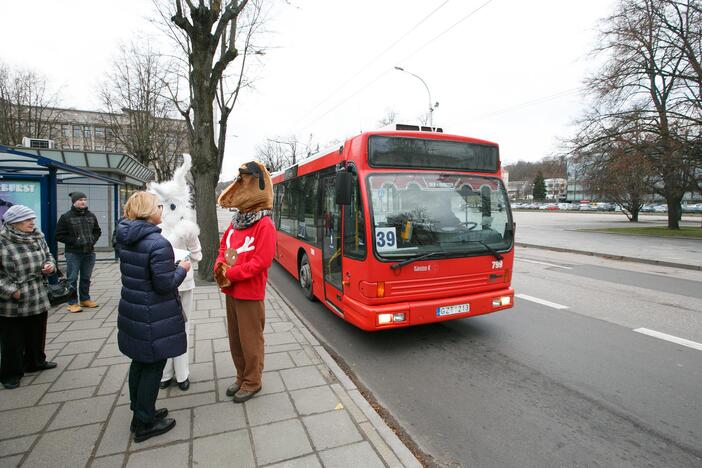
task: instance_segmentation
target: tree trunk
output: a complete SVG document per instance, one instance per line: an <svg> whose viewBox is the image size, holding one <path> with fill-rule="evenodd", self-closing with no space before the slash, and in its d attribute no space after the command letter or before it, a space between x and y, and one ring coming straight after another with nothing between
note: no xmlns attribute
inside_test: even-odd
<svg viewBox="0 0 702 468"><path fill-rule="evenodd" d="M631 213L630 219L629 217L630 222L638 222L639 212L639 210L633 210L629 213Z"/></svg>
<svg viewBox="0 0 702 468"><path fill-rule="evenodd" d="M681 204L682 196L674 196L666 199L667 204L668 208L668 229L680 229L679 223L681 218Z"/></svg>
<svg viewBox="0 0 702 468"><path fill-rule="evenodd" d="M197 171L193 171L193 175L195 188L195 200L197 215L197 221L200 228L200 234L199 238L202 248L203 257L198 266L198 278L205 281L213 281L213 273L214 263L218 255L219 241L219 231L216 207L215 190L218 178L218 173L210 171L203 172Z"/></svg>

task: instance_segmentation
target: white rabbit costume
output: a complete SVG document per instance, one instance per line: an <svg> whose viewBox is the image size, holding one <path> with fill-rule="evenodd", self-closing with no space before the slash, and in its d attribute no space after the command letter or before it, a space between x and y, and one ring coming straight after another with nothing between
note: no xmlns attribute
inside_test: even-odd
<svg viewBox="0 0 702 468"><path fill-rule="evenodd" d="M200 231L195 221L195 214L190 202L190 189L187 183L186 176L192 166L190 154L183 154L183 164L175 172L172 180L166 182L149 184L149 191L156 194L163 206L161 227L163 236L169 241L174 249L186 250L190 252L190 259L192 266L185 279L178 288L184 313L186 320L185 325L189 348L190 344L189 317L192 311L194 283L194 271L197 264L202 258L201 246L198 238ZM165 383L171 380L175 376L177 383L182 384L189 379L189 358L187 349L185 354L168 360L164 369L161 381Z"/></svg>

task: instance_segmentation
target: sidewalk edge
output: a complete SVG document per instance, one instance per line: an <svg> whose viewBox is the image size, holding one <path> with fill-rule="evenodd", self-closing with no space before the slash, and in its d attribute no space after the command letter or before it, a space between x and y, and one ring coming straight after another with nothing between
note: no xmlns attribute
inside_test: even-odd
<svg viewBox="0 0 702 468"><path fill-rule="evenodd" d="M534 248L559 252L570 253L593 256L603 258L629 262L646 264L677 268L691 270L702 271L702 265L694 265L642 258L625 256L599 252L594 252L560 247L535 244L520 242L515 242L515 245L519 247Z"/></svg>
<svg viewBox="0 0 702 468"><path fill-rule="evenodd" d="M322 345L318 345L313 348L319 353L321 358L366 417L384 441L404 466L409 467L422 467L421 463L375 410L367 400L358 390L356 386ZM289 302L285 298L272 283L268 281L268 285L272 288L289 309L293 320L301 325L314 336L309 323L295 306Z"/></svg>

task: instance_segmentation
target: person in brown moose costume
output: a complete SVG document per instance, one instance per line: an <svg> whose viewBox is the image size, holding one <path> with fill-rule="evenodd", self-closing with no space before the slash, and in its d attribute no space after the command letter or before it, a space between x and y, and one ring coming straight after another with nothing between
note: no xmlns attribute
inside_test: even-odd
<svg viewBox="0 0 702 468"><path fill-rule="evenodd" d="M219 254L214 267L215 277L222 291L226 296L227 327L231 353L236 369L236 380L227 390L227 395L233 397L233 402L242 403L261 391L264 356L265 293L268 270L273 260L276 238L275 226L271 219L273 198L271 178L265 167L260 162L248 162L239 167L239 174L235 181L223 191L218 200L219 206L236 209L232 221L224 233L220 243Z"/></svg>

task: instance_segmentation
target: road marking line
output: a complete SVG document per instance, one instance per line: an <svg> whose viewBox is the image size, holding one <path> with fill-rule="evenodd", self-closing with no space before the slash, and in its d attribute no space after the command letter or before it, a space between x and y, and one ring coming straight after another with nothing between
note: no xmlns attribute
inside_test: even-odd
<svg viewBox="0 0 702 468"><path fill-rule="evenodd" d="M563 266L546 262L531 260L525 259L518 257L517 256L517 260L520 261L548 266L548 267L566 269L572 269L572 267Z"/></svg>
<svg viewBox="0 0 702 468"><path fill-rule="evenodd" d="M570 307L541 299L523 294L515 294L515 297L529 301L541 304L552 308L559 309L567 309Z"/></svg>
<svg viewBox="0 0 702 468"><path fill-rule="evenodd" d="M647 335L678 344L702 351L702 343L697 342L685 339L646 328L639 328L632 331Z"/></svg>

